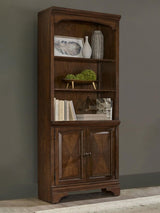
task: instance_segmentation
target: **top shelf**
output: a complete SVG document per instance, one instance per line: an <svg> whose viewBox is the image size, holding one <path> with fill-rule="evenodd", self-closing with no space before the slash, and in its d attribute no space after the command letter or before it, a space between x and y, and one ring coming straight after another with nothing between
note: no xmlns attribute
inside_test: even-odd
<svg viewBox="0 0 160 213"><path fill-rule="evenodd" d="M78 62L82 62L91 63L106 62L112 62L112 63L116 62L116 60L110 59L91 59L85 58L71 57L66 57L58 56L54 56L54 59L57 61L63 61Z"/></svg>

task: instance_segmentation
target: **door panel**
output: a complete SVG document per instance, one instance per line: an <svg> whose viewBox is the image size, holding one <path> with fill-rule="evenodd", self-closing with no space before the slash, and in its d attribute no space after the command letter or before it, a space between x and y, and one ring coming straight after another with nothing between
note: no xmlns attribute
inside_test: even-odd
<svg viewBox="0 0 160 213"><path fill-rule="evenodd" d="M56 183L59 184L63 184L71 182L76 182L83 181L84 177L84 167L83 154L84 133L83 129L77 128L58 128L60 129L56 129L56 155L55 159L57 159L56 164Z"/></svg>
<svg viewBox="0 0 160 213"><path fill-rule="evenodd" d="M97 180L102 179L106 180L107 179L111 179L113 174L112 173L113 171L112 166L113 168L114 141L113 129L89 129L88 132L88 152L91 153L87 160L87 167L88 173L87 175L89 180Z"/></svg>

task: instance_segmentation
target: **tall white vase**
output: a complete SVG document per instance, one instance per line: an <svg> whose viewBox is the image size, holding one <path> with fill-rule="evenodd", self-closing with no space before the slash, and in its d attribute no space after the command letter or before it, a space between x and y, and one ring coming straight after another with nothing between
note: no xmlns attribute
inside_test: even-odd
<svg viewBox="0 0 160 213"><path fill-rule="evenodd" d="M84 58L91 58L92 50L90 45L88 41L88 36L85 36L85 42L83 47L82 54Z"/></svg>
<svg viewBox="0 0 160 213"><path fill-rule="evenodd" d="M103 59L104 53L104 37L101 31L97 30L92 34L91 40L92 52L92 58L97 59Z"/></svg>

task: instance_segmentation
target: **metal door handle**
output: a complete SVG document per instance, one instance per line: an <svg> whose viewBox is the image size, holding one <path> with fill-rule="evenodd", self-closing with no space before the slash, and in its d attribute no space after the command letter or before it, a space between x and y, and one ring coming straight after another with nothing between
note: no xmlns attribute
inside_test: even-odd
<svg viewBox="0 0 160 213"><path fill-rule="evenodd" d="M84 157L89 156L93 155L92 154L91 152L87 152L83 154Z"/></svg>

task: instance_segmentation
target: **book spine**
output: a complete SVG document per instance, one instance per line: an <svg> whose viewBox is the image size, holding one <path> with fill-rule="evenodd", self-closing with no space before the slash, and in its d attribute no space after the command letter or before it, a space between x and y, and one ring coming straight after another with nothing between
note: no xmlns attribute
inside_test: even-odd
<svg viewBox="0 0 160 213"><path fill-rule="evenodd" d="M70 118L69 117L69 101L67 101L66 106L66 119L68 122Z"/></svg>
<svg viewBox="0 0 160 213"><path fill-rule="evenodd" d="M74 107L73 102L74 101L71 101L69 102L70 106L70 119L73 120L77 120L77 119Z"/></svg>
<svg viewBox="0 0 160 213"><path fill-rule="evenodd" d="M54 98L54 120L56 121L55 115L56 111L56 98Z"/></svg>
<svg viewBox="0 0 160 213"><path fill-rule="evenodd" d="M67 100L64 100L64 120L67 121Z"/></svg>
<svg viewBox="0 0 160 213"><path fill-rule="evenodd" d="M64 100L64 119L65 121L69 121L70 117L69 119L69 101L68 100Z"/></svg>
<svg viewBox="0 0 160 213"><path fill-rule="evenodd" d="M54 107L55 111L54 109L55 115L54 113L55 121L58 121L59 117L58 119L58 113L59 105L59 101L60 100L56 99L54 101Z"/></svg>
<svg viewBox="0 0 160 213"><path fill-rule="evenodd" d="M58 119L60 121L64 121L64 101L63 100L59 100L59 105L58 103L59 108Z"/></svg>
<svg viewBox="0 0 160 213"><path fill-rule="evenodd" d="M62 110L61 117L62 115L62 120L63 122L65 118L64 117L64 100L62 100Z"/></svg>

